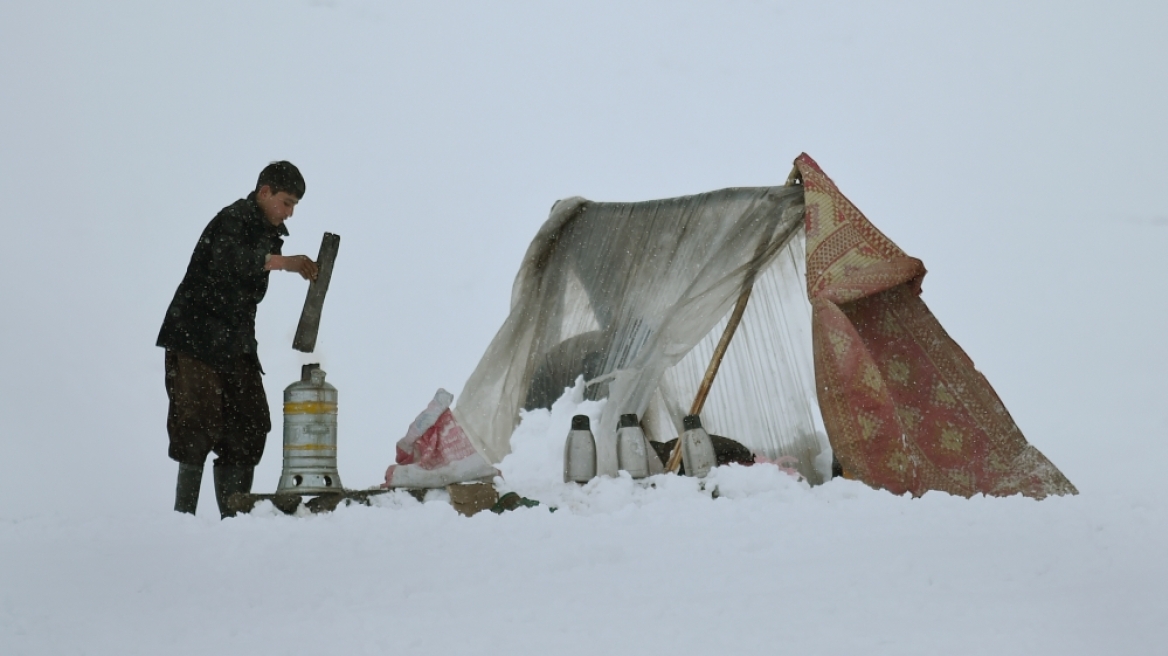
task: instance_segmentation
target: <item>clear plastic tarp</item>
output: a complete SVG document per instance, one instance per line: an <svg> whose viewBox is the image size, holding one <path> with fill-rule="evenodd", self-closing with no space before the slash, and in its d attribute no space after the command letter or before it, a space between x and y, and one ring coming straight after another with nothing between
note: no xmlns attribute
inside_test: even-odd
<svg viewBox="0 0 1168 656"><path fill-rule="evenodd" d="M667 441L679 435L731 312L746 290L751 290L745 314L730 343L700 416L707 431L737 440L768 460L793 455L802 474L812 483L823 481L831 462L815 396L810 309L805 290L802 186L729 189L649 202L603 203L574 198L558 202L528 249L513 287L511 312L465 386L454 411L474 447L493 464L510 452L509 440L523 408L547 407L582 375L590 398L608 398L600 423L592 427L599 437L615 432L620 414L637 413L650 440Z"/></svg>

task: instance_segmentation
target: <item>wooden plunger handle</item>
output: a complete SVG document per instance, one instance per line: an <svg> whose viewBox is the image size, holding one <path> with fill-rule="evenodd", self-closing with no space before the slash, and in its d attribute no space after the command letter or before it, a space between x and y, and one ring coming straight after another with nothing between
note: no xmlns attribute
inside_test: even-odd
<svg viewBox="0 0 1168 656"><path fill-rule="evenodd" d="M340 241L339 235L325 232L323 236L321 247L317 260L318 270L317 278L310 284L301 316L293 341L293 349L310 354L315 350L322 308L328 289Z"/></svg>

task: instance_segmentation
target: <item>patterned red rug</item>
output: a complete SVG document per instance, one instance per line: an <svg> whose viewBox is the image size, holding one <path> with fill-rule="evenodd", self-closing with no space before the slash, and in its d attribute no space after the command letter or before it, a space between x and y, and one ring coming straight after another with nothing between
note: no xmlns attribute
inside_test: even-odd
<svg viewBox="0 0 1168 656"><path fill-rule="evenodd" d="M809 156L802 154L795 163L805 188L808 292L812 304L815 367L820 407L834 453L847 476L898 494L908 492L917 497L932 489L966 497L980 493L999 496L1021 494L1035 498L1078 493L1068 479L1026 440L991 386L956 342L951 339L920 298L921 282L926 271L922 261L908 256L864 217Z"/></svg>

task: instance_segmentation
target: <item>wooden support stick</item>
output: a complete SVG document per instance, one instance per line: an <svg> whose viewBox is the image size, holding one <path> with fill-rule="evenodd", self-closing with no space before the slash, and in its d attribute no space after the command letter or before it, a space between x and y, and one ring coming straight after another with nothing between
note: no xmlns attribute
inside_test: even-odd
<svg viewBox="0 0 1168 656"><path fill-rule="evenodd" d="M725 354L745 312L753 286L746 287L740 296L714 352L691 408L689 414L694 415L700 414ZM681 461L682 442L679 438L670 457L665 471L671 473L677 471Z"/></svg>
<svg viewBox="0 0 1168 656"><path fill-rule="evenodd" d="M742 319L752 291L752 286L743 291L738 300L724 332L715 350L710 363L704 376L701 385L692 405L689 414L693 415L700 414L715 378L726 351Z"/></svg>
<svg viewBox="0 0 1168 656"><path fill-rule="evenodd" d="M745 287L738 300L725 329L715 350L689 413L693 415L700 414L727 349L742 319L753 288L756 271L748 276L745 282ZM672 473L677 471L681 463L682 443L680 435L665 468L665 472ZM802 185L802 177L796 164L788 177L785 186ZM765 244L760 244L759 249L755 256L756 261L764 253Z"/></svg>
<svg viewBox="0 0 1168 656"><path fill-rule="evenodd" d="M339 235L325 232L317 260L318 272L317 279L311 282L293 342L293 348L306 353L312 353L315 348L323 304L328 288L334 263L338 252L340 239Z"/></svg>

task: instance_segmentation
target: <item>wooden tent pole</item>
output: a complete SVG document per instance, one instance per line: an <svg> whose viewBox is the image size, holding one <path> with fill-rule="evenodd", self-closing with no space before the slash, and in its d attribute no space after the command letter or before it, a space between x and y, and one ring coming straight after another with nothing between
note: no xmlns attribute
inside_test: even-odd
<svg viewBox="0 0 1168 656"><path fill-rule="evenodd" d="M700 414L729 345L742 319L752 291L752 287L748 287L740 296L727 325L716 347L710 363L704 376L700 387L692 405L689 414L693 415Z"/></svg>
<svg viewBox="0 0 1168 656"><path fill-rule="evenodd" d="M753 275L748 284L741 294L732 313L728 323L715 350L691 408L689 414L694 415L700 414L729 345L742 319L753 288ZM665 472L672 473L677 471L681 463L682 443L680 435L678 440L665 468ZM785 186L802 185L802 177L797 165L795 165L788 177ZM760 245L760 256L763 249Z"/></svg>
<svg viewBox="0 0 1168 656"><path fill-rule="evenodd" d="M752 284L742 292L731 315L727 325L717 345L690 410L689 414L694 415L700 414L729 345L740 323L746 309L753 288ZM677 471L681 462L681 441L680 436L667 464L666 471L670 473Z"/></svg>

